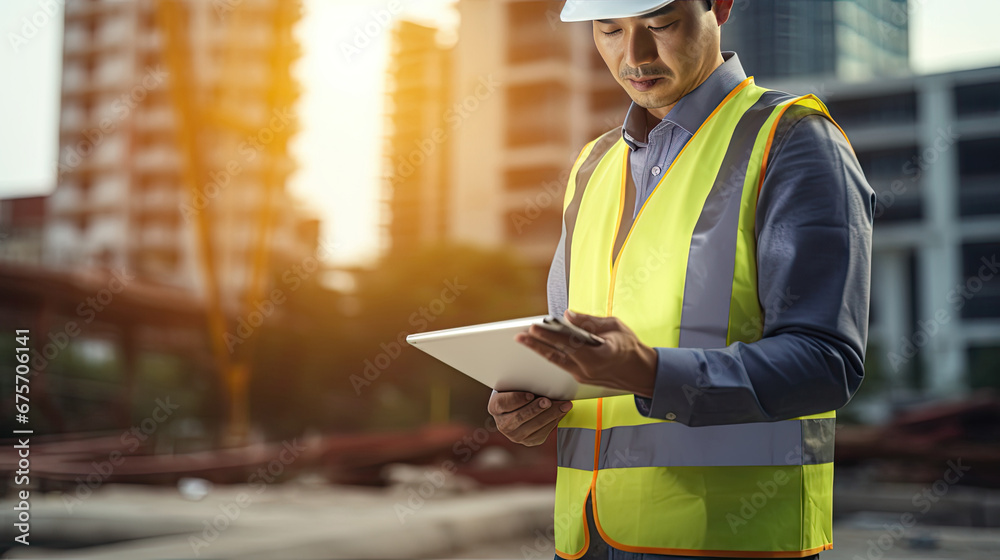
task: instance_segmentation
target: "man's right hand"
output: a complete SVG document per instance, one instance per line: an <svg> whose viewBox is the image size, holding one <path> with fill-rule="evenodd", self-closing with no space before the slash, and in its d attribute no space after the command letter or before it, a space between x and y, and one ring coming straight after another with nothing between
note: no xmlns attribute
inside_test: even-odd
<svg viewBox="0 0 1000 560"><path fill-rule="evenodd" d="M512 441L528 446L536 446L542 444L558 423L572 408L572 401L554 401L546 397L538 397L532 393L522 392L500 392L494 391L488 403L488 412L493 416L500 432Z"/></svg>

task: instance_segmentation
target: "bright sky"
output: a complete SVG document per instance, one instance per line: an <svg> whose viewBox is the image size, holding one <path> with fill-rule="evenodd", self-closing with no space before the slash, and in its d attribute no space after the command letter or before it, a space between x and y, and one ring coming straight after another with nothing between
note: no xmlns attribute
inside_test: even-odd
<svg viewBox="0 0 1000 560"><path fill-rule="evenodd" d="M379 242L380 159L382 108L389 35L384 17L413 19L454 29L458 17L449 0L305 0L305 16L298 30L304 53L295 70L304 90L299 107L301 131L291 147L300 167L292 179L291 190L324 220L324 240L337 243L340 251L332 257L338 262L356 262L373 256ZM54 188L57 151L62 23L62 13L48 18L42 0L1 0L0 5L0 77L0 123L5 134L0 135L0 197L46 194ZM913 71L925 73L1000 64L1000 39L994 28L1000 17L1000 3L995 0L910 0L911 22L910 48ZM42 23L35 28L24 23L33 19ZM358 52L347 56L354 46Z"/></svg>

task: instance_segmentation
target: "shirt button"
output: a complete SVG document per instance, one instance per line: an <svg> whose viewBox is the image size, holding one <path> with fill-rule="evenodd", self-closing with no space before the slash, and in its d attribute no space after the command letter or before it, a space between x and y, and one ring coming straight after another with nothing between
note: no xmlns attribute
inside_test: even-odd
<svg viewBox="0 0 1000 560"><path fill-rule="evenodd" d="M676 414L674 413L667 413L665 417L668 420L675 420L676 418Z"/></svg>
<svg viewBox="0 0 1000 560"><path fill-rule="evenodd" d="M653 176L657 176L660 174L661 170L662 169L658 166L654 166L651 170Z"/></svg>

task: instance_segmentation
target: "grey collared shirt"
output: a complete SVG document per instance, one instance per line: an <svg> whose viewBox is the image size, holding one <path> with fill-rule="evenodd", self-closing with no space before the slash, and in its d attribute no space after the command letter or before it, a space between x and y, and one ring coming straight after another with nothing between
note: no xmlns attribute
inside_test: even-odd
<svg viewBox="0 0 1000 560"><path fill-rule="evenodd" d="M751 343L736 342L724 348L657 348L658 362L653 399L635 397L639 412L649 417L672 419L690 426L781 420L840 408L850 400L863 379L869 305L871 237L875 197L852 150L835 125L822 116L806 116L791 127L780 145L775 146L765 175L756 214L758 293L764 316L762 340ZM681 99L662 121L647 132L645 109L632 104L621 131L630 148L630 163L636 188L636 213L675 157L713 110L746 76L735 53L725 52L723 64L700 86ZM561 316L568 302L564 264L565 226L548 275L549 313Z"/></svg>
<svg viewBox="0 0 1000 560"><path fill-rule="evenodd" d="M696 131L728 93L744 81L747 77L735 53L723 52L725 62L710 75L708 79L692 92L679 100L674 107L652 130L648 130L647 111L634 103L630 106L622 128L622 135L630 150L630 166L637 191L635 210L636 214L671 164Z"/></svg>

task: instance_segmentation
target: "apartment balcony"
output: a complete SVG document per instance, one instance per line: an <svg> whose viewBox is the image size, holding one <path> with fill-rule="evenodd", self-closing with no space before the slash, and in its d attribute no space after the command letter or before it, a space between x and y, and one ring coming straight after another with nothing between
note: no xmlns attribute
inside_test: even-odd
<svg viewBox="0 0 1000 560"><path fill-rule="evenodd" d="M161 171L180 168L182 162L176 151L169 147L163 146L140 151L133 157L133 166L136 170L148 172L155 171Z"/></svg>
<svg viewBox="0 0 1000 560"><path fill-rule="evenodd" d="M63 49L68 52L73 51L88 50L91 46L91 37L89 32L84 26L78 25L67 25L64 35L63 42Z"/></svg>
<svg viewBox="0 0 1000 560"><path fill-rule="evenodd" d="M533 59L527 62L511 65L507 68L505 76L507 85L522 85L556 81L567 84L571 83L574 75L573 68L565 59L553 56L553 57Z"/></svg>
<svg viewBox="0 0 1000 560"><path fill-rule="evenodd" d="M184 202L184 198L178 188L171 185L158 185L154 188L143 191L141 191L135 195L136 206L140 209L147 212L154 211L163 210L171 212L176 212L180 205Z"/></svg>
<svg viewBox="0 0 1000 560"><path fill-rule="evenodd" d="M62 80L62 88L63 92L82 92L88 87L89 77L84 67L79 64L68 63L64 65Z"/></svg>
<svg viewBox="0 0 1000 560"><path fill-rule="evenodd" d="M99 216L103 216L116 215L122 209L122 205L121 201L109 201L95 202L88 198L82 198L74 204L68 203L59 203L58 207L55 202L50 206L51 214L55 217L65 218L80 221L87 222Z"/></svg>
<svg viewBox="0 0 1000 560"><path fill-rule="evenodd" d="M503 160L504 166L509 168L546 166L553 165L561 167L568 167L572 164L579 152L579 146L574 148L566 142L547 142L518 147L509 147L504 151Z"/></svg>
<svg viewBox="0 0 1000 560"><path fill-rule="evenodd" d="M63 103L62 110L60 116L60 125L63 130L70 131L78 131L85 127L88 123L88 114L80 105L68 103Z"/></svg>
<svg viewBox="0 0 1000 560"><path fill-rule="evenodd" d="M239 48L260 49L268 49L273 45L272 28L267 21L254 25L249 24L235 29L229 26L217 26L210 29L209 41L218 48L226 49L227 41L235 37L239 43Z"/></svg>
<svg viewBox="0 0 1000 560"><path fill-rule="evenodd" d="M505 140L507 148L519 148L552 144L566 145L570 143L566 111L541 106L537 107L526 107L522 110L513 109L509 112L511 116L506 123Z"/></svg>
<svg viewBox="0 0 1000 560"><path fill-rule="evenodd" d="M93 152L89 158L97 165L106 165L117 164L124 161L126 154L126 144L124 134L119 133L107 135L102 139L97 142Z"/></svg>
<svg viewBox="0 0 1000 560"><path fill-rule="evenodd" d="M250 177L241 177L238 179L234 179L232 184L230 185L233 207L254 217L259 208L263 203L264 199L263 189L260 181Z"/></svg>
<svg viewBox="0 0 1000 560"><path fill-rule="evenodd" d="M79 74L68 77L64 74L63 82L61 90L62 103L78 102L85 99L94 99L100 94L118 97L134 86L132 69L128 69L119 75L112 72L106 72L101 76L79 75Z"/></svg>
<svg viewBox="0 0 1000 560"><path fill-rule="evenodd" d="M139 34L135 43L139 50L150 51L158 52L163 49L163 41L162 36L158 30L152 30Z"/></svg>
<svg viewBox="0 0 1000 560"><path fill-rule="evenodd" d="M139 238L141 246L150 249L171 249L177 246L180 236L177 230L167 225L155 224L143 228L140 232Z"/></svg>
<svg viewBox="0 0 1000 560"><path fill-rule="evenodd" d="M130 32L113 31L100 37L95 33L91 33L80 27L74 27L63 44L63 52L65 60L76 62L95 62L101 57L111 53L120 53L133 49L133 37Z"/></svg>
<svg viewBox="0 0 1000 560"><path fill-rule="evenodd" d="M113 57L103 58L96 68L93 75L93 86L99 89L105 89L124 92L132 86L133 70L128 56L115 56Z"/></svg>
<svg viewBox="0 0 1000 560"><path fill-rule="evenodd" d="M74 212L83 205L84 200L80 187L75 183L63 183L57 187L53 193L49 196L47 205L49 213L59 215Z"/></svg>
<svg viewBox="0 0 1000 560"><path fill-rule="evenodd" d="M106 16L110 14L122 13L129 5L119 0L72 0L64 3L64 8L67 18L72 19L83 19L98 16Z"/></svg>
<svg viewBox="0 0 1000 560"><path fill-rule="evenodd" d="M124 17L110 19L98 27L94 35L94 42L97 47L102 48L131 44L133 38L132 29L132 20Z"/></svg>
<svg viewBox="0 0 1000 560"><path fill-rule="evenodd" d="M147 132L151 131L164 132L174 129L175 124L174 112L167 106L156 106L139 110L134 113L133 122L137 130Z"/></svg>
<svg viewBox="0 0 1000 560"><path fill-rule="evenodd" d="M258 90L270 87L274 81L274 77L264 62L244 62L231 66L224 57L220 57L206 68L206 76L218 86L224 86L228 88Z"/></svg>
<svg viewBox="0 0 1000 560"><path fill-rule="evenodd" d="M101 175L95 179L90 189L90 201L94 206L103 207L119 206L127 198L128 185L126 181L126 177L120 173L114 173Z"/></svg>
<svg viewBox="0 0 1000 560"><path fill-rule="evenodd" d="M95 161L93 157L78 157L79 152L74 149L67 148L64 144L63 148L59 153L59 166L60 176L73 179L84 178L92 178L105 173L120 171L123 163L119 161L105 162Z"/></svg>
<svg viewBox="0 0 1000 560"><path fill-rule="evenodd" d="M271 15L275 8L275 3L270 0L243 0L240 5L240 9L246 10L248 12L253 11L264 14Z"/></svg>

